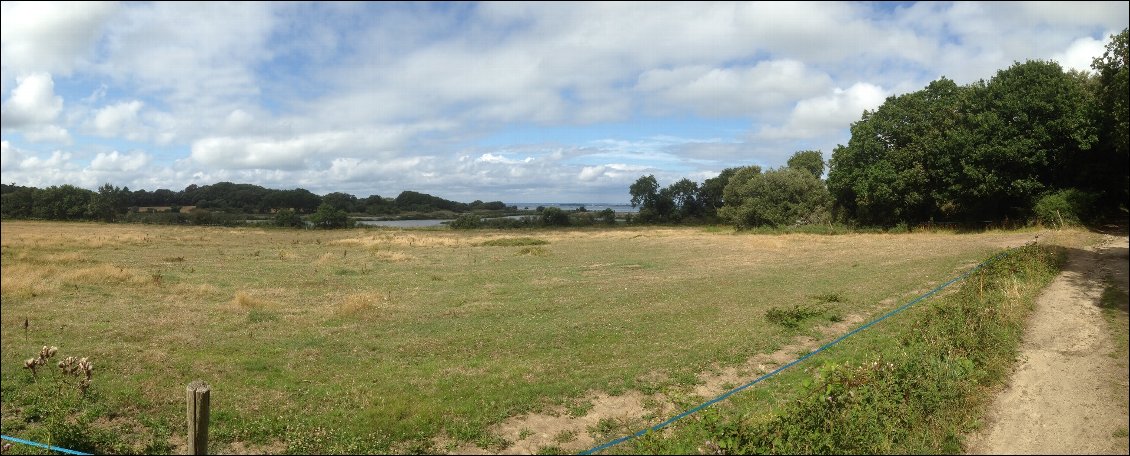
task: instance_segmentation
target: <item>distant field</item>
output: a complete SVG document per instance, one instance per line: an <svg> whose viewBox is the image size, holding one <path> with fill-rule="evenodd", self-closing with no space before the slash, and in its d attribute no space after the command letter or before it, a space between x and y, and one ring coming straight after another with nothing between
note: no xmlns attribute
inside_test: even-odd
<svg viewBox="0 0 1130 456"><path fill-rule="evenodd" d="M77 439L103 451L176 452L184 445L184 387L196 378L212 384L212 452L377 452L450 451L457 445L476 444L494 452L508 446L490 429L510 417L559 408L585 410L582 399L593 392L677 391L693 387L698 373L772 351L828 322L869 317L945 281L1004 247L1028 243L1037 232L804 235L754 235L715 230L662 228L473 232L371 229L309 231L28 222L4 222L0 231L2 278L2 424L4 435L43 439L44 385L21 366L44 345L58 346L61 355L89 356L97 367ZM812 311L794 328L766 320L767 311L799 307ZM1083 233L1069 231L1040 235L1077 245Z"/></svg>

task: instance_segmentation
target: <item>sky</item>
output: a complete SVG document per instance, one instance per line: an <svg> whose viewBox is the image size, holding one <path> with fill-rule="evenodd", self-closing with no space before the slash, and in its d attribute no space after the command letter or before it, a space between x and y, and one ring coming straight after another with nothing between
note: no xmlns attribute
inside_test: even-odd
<svg viewBox="0 0 1130 456"><path fill-rule="evenodd" d="M889 97L918 90L942 76L963 84L989 79L998 71L1031 59L1055 60L1066 68L1087 71L1112 36L1128 26L1129 2L844 2L776 2L546 3L436 3L2 2L0 82L2 86L2 147L0 179L4 183L40 187L68 184L94 189L105 183L150 191L229 181L280 189L303 188L322 195L332 192L393 197L407 189L458 201L627 203L629 185L641 176L654 175L664 187L684 177L700 182L734 166L780 167L798 150L820 150L826 159L850 138L850 125Z"/></svg>

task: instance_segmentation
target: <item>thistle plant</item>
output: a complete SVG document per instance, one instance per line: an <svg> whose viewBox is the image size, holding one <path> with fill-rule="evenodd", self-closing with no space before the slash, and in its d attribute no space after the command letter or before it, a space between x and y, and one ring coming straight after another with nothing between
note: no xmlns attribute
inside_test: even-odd
<svg viewBox="0 0 1130 456"><path fill-rule="evenodd" d="M63 373L77 377L82 376L78 384L79 388L84 398L92 380L93 364L85 357L80 358L73 356L69 356L63 360L59 362L57 366L61 369Z"/></svg>
<svg viewBox="0 0 1130 456"><path fill-rule="evenodd" d="M38 369L48 364L58 351L58 347L44 345L36 357L27 359L23 367L32 371L35 386L36 406L31 408L39 418L34 421L42 421L47 437L48 444L56 444L69 447L92 448L89 439L89 418L83 414L81 408L87 399L87 394L92 383L94 364L86 357L68 356L54 364L60 369L52 376L54 382L39 382ZM68 377L77 378L76 393L67 393L69 382Z"/></svg>
<svg viewBox="0 0 1130 456"><path fill-rule="evenodd" d="M58 350L58 347L52 346L43 346L37 357L25 360L23 368L32 370L33 376L37 376L37 368L40 366L46 365L48 360L56 354Z"/></svg>

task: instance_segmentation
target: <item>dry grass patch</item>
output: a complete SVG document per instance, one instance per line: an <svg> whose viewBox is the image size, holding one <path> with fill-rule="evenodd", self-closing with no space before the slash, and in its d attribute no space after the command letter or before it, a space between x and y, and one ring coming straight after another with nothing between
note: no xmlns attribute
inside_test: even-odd
<svg viewBox="0 0 1130 456"><path fill-rule="evenodd" d="M273 303L269 301L254 297L243 291L237 291L230 303L234 308L247 310L256 309L264 309L274 307Z"/></svg>
<svg viewBox="0 0 1130 456"><path fill-rule="evenodd" d="M88 255L77 252L66 252L62 253L52 254L45 255L42 259L44 262L51 263L65 264L82 263L86 263L95 262Z"/></svg>
<svg viewBox="0 0 1130 456"><path fill-rule="evenodd" d="M385 262L404 262L413 260L417 257L399 252L390 252L381 251L371 254L376 258Z"/></svg>
<svg viewBox="0 0 1130 456"><path fill-rule="evenodd" d="M172 287L173 293L182 297L203 298L207 298L215 296L221 292L216 286L209 284L200 284L178 283Z"/></svg>
<svg viewBox="0 0 1130 456"><path fill-rule="evenodd" d="M362 293L354 293L346 295L339 300L334 311L336 314L346 316L379 316L387 314L392 308L388 294L377 292L366 292Z"/></svg>
<svg viewBox="0 0 1130 456"><path fill-rule="evenodd" d="M475 245L488 238L484 236L470 235L463 233L432 232L416 234L405 232L384 232L378 234L334 240L329 244L356 246L379 249L397 247L423 248L444 247L461 247Z"/></svg>
<svg viewBox="0 0 1130 456"><path fill-rule="evenodd" d="M116 282L120 284L144 284L153 281L153 276L136 270L110 264L100 264L95 266L66 271L60 274L61 282L69 284L102 284L108 282Z"/></svg>
<svg viewBox="0 0 1130 456"><path fill-rule="evenodd" d="M59 288L59 284L55 281L47 279L55 274L57 270L52 267L33 266L25 264L18 264L10 266L5 265L3 273L0 277L0 295L7 297L33 297L55 291Z"/></svg>
<svg viewBox="0 0 1130 456"><path fill-rule="evenodd" d="M319 265L323 265L335 262L335 259L340 256L332 253L324 253L317 259L312 264Z"/></svg>

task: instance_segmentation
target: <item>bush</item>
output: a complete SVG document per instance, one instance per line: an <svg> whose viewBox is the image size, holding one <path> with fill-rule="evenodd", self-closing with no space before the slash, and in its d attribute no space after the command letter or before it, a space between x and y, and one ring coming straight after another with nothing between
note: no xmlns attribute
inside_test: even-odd
<svg viewBox="0 0 1130 456"><path fill-rule="evenodd" d="M541 211L540 219L542 225L547 227L558 226L570 226L570 219L568 214L558 207L548 207Z"/></svg>
<svg viewBox="0 0 1130 456"><path fill-rule="evenodd" d="M758 167L740 169L731 179L724 190L725 205L718 214L739 229L747 229L760 226L779 227L801 226L826 222L829 218L828 207L831 202L831 196L822 182L808 171L788 168L761 173Z"/></svg>
<svg viewBox="0 0 1130 456"><path fill-rule="evenodd" d="M310 220L315 227L327 229L342 228L346 228L352 226L352 221L346 212L340 209L336 209L331 205L323 203L318 209L316 213L311 216Z"/></svg>
<svg viewBox="0 0 1130 456"><path fill-rule="evenodd" d="M479 228L483 225L482 220L478 215L470 214L466 214L457 218L448 224L452 229L472 229Z"/></svg>
<svg viewBox="0 0 1130 456"><path fill-rule="evenodd" d="M799 327L801 322L808 318L820 315L823 311L815 308L804 306L795 305L791 308L785 308L773 307L766 312L766 320L790 329L795 329Z"/></svg>
<svg viewBox="0 0 1130 456"><path fill-rule="evenodd" d="M1057 227L1077 226L1092 215L1091 209L1097 199L1097 195L1073 189L1067 189L1044 195L1038 199L1032 209L1037 222L1046 226Z"/></svg>
<svg viewBox="0 0 1130 456"><path fill-rule="evenodd" d="M276 214L273 221L275 226L284 227L304 227L305 223L299 215L290 209L282 209Z"/></svg>
<svg viewBox="0 0 1130 456"><path fill-rule="evenodd" d="M610 225L614 225L616 222L616 212L610 208L606 208L598 213L598 219L603 223Z"/></svg>

